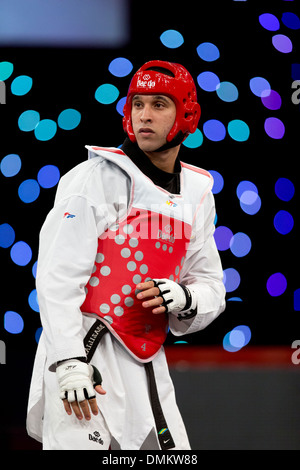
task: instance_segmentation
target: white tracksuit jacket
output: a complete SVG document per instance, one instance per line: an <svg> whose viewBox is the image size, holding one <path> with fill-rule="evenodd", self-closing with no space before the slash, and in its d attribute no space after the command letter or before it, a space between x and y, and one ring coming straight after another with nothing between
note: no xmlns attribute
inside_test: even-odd
<svg viewBox="0 0 300 470"><path fill-rule="evenodd" d="M118 149L89 147L89 159L75 167L62 178L59 184L53 209L49 213L41 230L36 284L43 331L38 346L33 372L28 403L27 430L29 435L43 443L43 449L112 449L134 450L141 449L159 449L144 366L111 334L104 335L91 361L100 370L106 395L96 396L100 413L89 422L67 415L60 400L55 371L56 361L85 355L83 338L95 320L95 314L80 311L88 290L93 284L93 275L97 258L98 239L107 230L115 226L125 216L135 197L133 188L141 189L144 184L154 191L153 195L160 191L166 201L161 211L166 215L171 214L175 206L188 209L181 213L181 217L191 223L191 237L178 281L189 287L197 301L197 314L192 318L179 321L176 315L169 314L169 330L177 336L196 332L206 327L225 309L225 292L221 262L213 237L215 212L214 199L211 192L212 178L208 173L190 165L182 164L181 179L181 194L173 195L154 185L136 166L129 158ZM153 366L162 408L177 449L185 450L190 448L188 439L180 413L177 407L173 386L162 346L153 359Z"/></svg>

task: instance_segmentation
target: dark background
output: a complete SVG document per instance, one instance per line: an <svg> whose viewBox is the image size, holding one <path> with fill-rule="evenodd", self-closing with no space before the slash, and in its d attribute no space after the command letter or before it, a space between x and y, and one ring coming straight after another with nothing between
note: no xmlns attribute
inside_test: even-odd
<svg viewBox="0 0 300 470"><path fill-rule="evenodd" d="M253 247L247 257L237 258L228 250L221 253L223 268L234 267L241 275L241 285L228 297L239 296L243 302L229 301L225 312L204 331L182 338L189 346L222 348L223 337L237 325L247 325L251 330L251 341L245 348L266 347L290 348L293 341L299 339L299 312L295 311L293 301L294 291L300 287L298 268L299 212L298 171L300 107L292 103L292 63L299 63L299 30L292 30L282 24L279 33L288 35L293 43L293 52L282 54L271 45L273 33L262 28L258 20L260 14L270 12L280 20L283 12L289 11L299 14L299 5L297 1L257 2L228 0L216 2L143 2L131 0L128 4L128 37L124 44L114 47L78 47L0 46L0 60L14 63L14 72L7 82L7 104L0 108L1 131L0 161L6 154L17 153L22 159L22 169L14 178L6 178L0 173L1 206L0 223L13 225L17 240L25 240L33 250L32 262L22 268L11 261L9 249L0 249L1 277L1 318L9 310L18 312L24 320L24 330L18 335L5 331L3 320L0 324L0 338L6 344L6 363L0 368L1 394L15 398L19 405L10 410L7 406L1 419L2 430L0 448L35 448L35 443L26 437L24 427L29 383L36 346L35 334L40 325L39 314L31 309L28 303L28 294L36 287L31 267L37 258L39 230L53 204L56 188L42 189L37 200L29 204L23 203L18 196L18 187L24 179L35 178L40 168L49 164L56 165L62 175L88 157L84 145L119 146L124 140L120 114L116 113L115 104L105 105L98 103L93 94L102 83L113 83L120 91L119 98L126 95L131 76L146 60L159 59L182 63L195 78L205 70L214 71L221 79L231 81L239 89L239 99L231 103L222 102L215 93L204 92L197 84L198 97L202 110L199 130L208 119L217 119L225 124L236 118L244 120L250 128L250 138L245 142L236 142L227 135L221 142L214 142L204 137L203 145L193 150L182 146L182 160L209 170L216 170L224 177L224 189L215 196L219 225L229 226L233 233L241 231L249 235ZM38 141L32 132L21 132L17 124L20 114L29 108L39 111L41 117L56 120L60 112L67 108L77 109L81 114L80 126L71 131L58 131L53 139L45 142ZM249 80L256 76L267 78L283 100L280 110L270 111L262 105L260 98L254 96L249 87ZM261 210L252 217L241 210L236 193L237 186L243 179L256 183L262 202ZM294 228L288 235L281 235L274 228L273 221L275 214L283 208L294 216ZM271 297L265 287L270 274L282 272L287 280L287 289L280 297ZM127 57L135 67L129 76L121 78L114 77L107 68L116 57ZM264 132L264 120L271 115L280 118L285 126L285 136L279 140L272 139ZM295 187L295 195L290 202L281 201L274 192L275 182L281 177L290 179ZM10 84L15 77L24 74L33 77L33 87L25 96L15 96L10 91ZM196 52L197 45L207 41L215 44L220 49L220 59L211 63L204 62ZM184 44L176 49L165 48L159 36L168 29L175 29L184 36ZM178 340L170 335L166 344L170 346Z"/></svg>

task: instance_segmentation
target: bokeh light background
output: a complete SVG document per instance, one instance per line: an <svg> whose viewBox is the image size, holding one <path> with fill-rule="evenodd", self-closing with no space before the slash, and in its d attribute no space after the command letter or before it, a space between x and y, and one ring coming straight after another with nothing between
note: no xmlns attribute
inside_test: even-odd
<svg viewBox="0 0 300 470"><path fill-rule="evenodd" d="M0 249L2 272L0 314L0 338L7 345L7 355L12 350L34 352L41 333L38 302L35 289L35 281L39 230L53 203L59 178L74 166L88 158L84 145L120 146L125 138L121 123L124 103L130 79L137 68L147 60L155 58L183 63L195 78L202 114L198 129L185 140L182 150L182 159L210 171L215 179L213 189L217 209L215 239L222 259L227 297L227 310L208 328L202 332L181 338L180 343L220 346L227 353L237 354L242 349L256 346L283 345L289 347L299 336L300 295L299 260L299 183L298 168L299 106L292 102L292 82L300 79L299 49L300 17L295 1L280 1L271 6L264 2L236 1L228 0L215 6L203 1L195 10L189 6L182 12L153 4L142 14L138 2L128 2L128 38L117 46L81 45L69 46L64 44L53 46L35 43L24 46L4 44L0 51L0 79L6 83L6 105L1 107L0 183L1 191ZM169 335L168 344L178 343L178 338Z"/></svg>

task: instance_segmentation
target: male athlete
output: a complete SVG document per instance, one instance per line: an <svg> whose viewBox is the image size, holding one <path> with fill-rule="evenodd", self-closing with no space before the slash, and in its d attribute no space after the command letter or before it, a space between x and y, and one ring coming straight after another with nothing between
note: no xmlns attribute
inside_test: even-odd
<svg viewBox="0 0 300 470"><path fill-rule="evenodd" d="M179 152L182 141L197 128L200 110L192 77L182 65L161 61L151 61L141 67L131 81L124 110L123 126L127 136L121 149L88 146L89 159L72 169L60 181L54 205L41 229L37 277L38 298L43 329L35 361L28 407L27 427L29 435L43 442L44 449L188 450L190 445L176 401L163 347L169 329L176 336L197 332L212 322L225 309L225 293L221 263L213 237L215 213L211 175L204 170L180 161Z"/></svg>

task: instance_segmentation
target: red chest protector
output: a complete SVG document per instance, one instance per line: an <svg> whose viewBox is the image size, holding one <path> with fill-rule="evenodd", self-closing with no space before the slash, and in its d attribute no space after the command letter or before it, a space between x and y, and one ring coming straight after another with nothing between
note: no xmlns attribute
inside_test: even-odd
<svg viewBox="0 0 300 470"><path fill-rule="evenodd" d="M152 278L168 278L178 282L191 235L192 211L188 210L184 221L182 215L182 210L175 211L179 205L184 203L181 195L171 199L170 194L153 184L122 152L115 149L122 157L115 155L111 149L107 157L114 162L121 161L120 166L128 171L132 185L132 196L126 216L107 229L99 239L96 259L93 272L87 285L86 299L81 308L83 312L93 313L100 316L111 332L138 361L149 362L158 353L166 338L168 330L168 316L164 314L153 314L152 309L142 307L142 302L136 298L136 285ZM108 149L101 149L93 147L93 151L98 150L103 157L103 150L108 153Z"/></svg>

